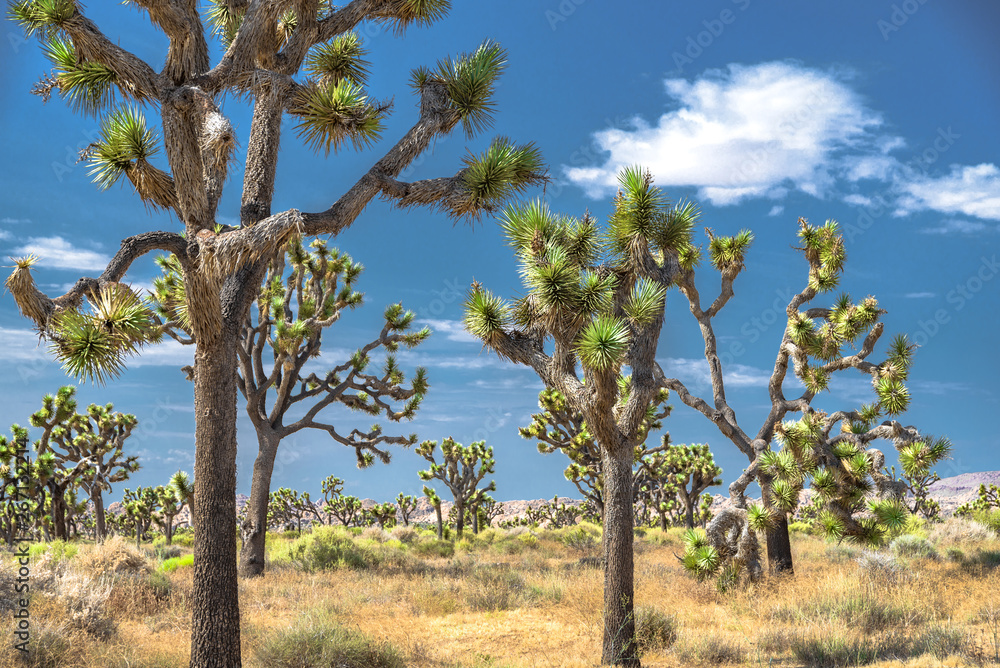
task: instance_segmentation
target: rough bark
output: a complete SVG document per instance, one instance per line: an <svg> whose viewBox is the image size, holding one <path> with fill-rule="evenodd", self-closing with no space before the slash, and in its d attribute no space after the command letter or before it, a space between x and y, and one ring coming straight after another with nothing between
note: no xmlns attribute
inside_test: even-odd
<svg viewBox="0 0 1000 668"><path fill-rule="evenodd" d="M271 433L258 429L258 454L255 461L246 518L241 529L243 540L239 568L241 577L255 577L263 574L265 567L267 512L271 480L278 443Z"/></svg>
<svg viewBox="0 0 1000 668"><path fill-rule="evenodd" d="M199 340L195 357L195 375L196 443L194 516L200 518L195 527L192 614L191 668L237 668L241 665L235 520L236 468L236 330L210 341Z"/></svg>
<svg viewBox="0 0 1000 668"><path fill-rule="evenodd" d="M604 630L601 665L640 666L635 638L634 597L632 490L632 466L633 452L631 448L619 447L612 453L603 447L604 487L605 511L603 538L605 563L604 582Z"/></svg>
<svg viewBox="0 0 1000 668"><path fill-rule="evenodd" d="M95 509L95 520L96 524L95 533L95 541L98 543L102 542L106 536L106 525L105 510L103 502L103 496L99 489L91 494L91 498L94 503Z"/></svg>

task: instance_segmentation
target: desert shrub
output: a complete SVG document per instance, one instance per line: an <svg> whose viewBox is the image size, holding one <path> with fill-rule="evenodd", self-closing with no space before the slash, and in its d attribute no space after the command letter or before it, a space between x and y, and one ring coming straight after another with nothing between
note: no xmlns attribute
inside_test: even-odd
<svg viewBox="0 0 1000 668"><path fill-rule="evenodd" d="M450 541L433 538L420 540L412 545L411 549L415 554L425 557L436 557L449 558L453 556L455 551L455 545Z"/></svg>
<svg viewBox="0 0 1000 668"><path fill-rule="evenodd" d="M474 548L473 544L468 538L464 538L457 541L454 544L455 549L467 552L472 552Z"/></svg>
<svg viewBox="0 0 1000 668"><path fill-rule="evenodd" d="M647 531L644 540L655 545L677 545L678 541L667 531L657 528Z"/></svg>
<svg viewBox="0 0 1000 668"><path fill-rule="evenodd" d="M591 550L600 545L599 537L593 534L595 533L580 525L570 527L566 527L552 531L553 537L559 542L573 550L583 553Z"/></svg>
<svg viewBox="0 0 1000 668"><path fill-rule="evenodd" d="M526 548L525 543L519 540L520 536L515 538L507 537L492 544L490 550L502 555L517 555L522 553ZM529 534L520 534L524 536Z"/></svg>
<svg viewBox="0 0 1000 668"><path fill-rule="evenodd" d="M183 552L179 546L161 546L154 548L153 553L154 557L163 561L175 558L182 556Z"/></svg>
<svg viewBox="0 0 1000 668"><path fill-rule="evenodd" d="M822 668L839 668L845 666L860 666L875 662L880 655L878 646L865 638L847 638L834 633L824 633L816 635L808 635L804 634L791 637L790 649L797 660L811 667Z"/></svg>
<svg viewBox="0 0 1000 668"><path fill-rule="evenodd" d="M1000 509L996 508L988 508L990 509L979 510L975 511L972 517L973 521L988 529L991 534L989 538L995 538L1000 535Z"/></svg>
<svg viewBox="0 0 1000 668"><path fill-rule="evenodd" d="M161 565L159 569L162 572L167 573L172 572L181 567L193 566L194 560L194 554L189 554L183 556L173 557L165 560Z"/></svg>
<svg viewBox="0 0 1000 668"><path fill-rule="evenodd" d="M686 636L674 646L674 656L684 665L717 664L742 664L747 654L747 649L741 642L732 640L728 637L709 633L704 635L694 636Z"/></svg>
<svg viewBox="0 0 1000 668"><path fill-rule="evenodd" d="M917 515L909 515L904 526L898 529L888 531L888 538L894 538L905 535L910 535L922 538L928 538L928 521Z"/></svg>
<svg viewBox="0 0 1000 668"><path fill-rule="evenodd" d="M660 651L668 649L676 642L678 634L678 628L676 616L672 614L667 614L656 608L644 606L637 606L634 611L635 619L636 640L641 654L651 651Z"/></svg>
<svg viewBox="0 0 1000 668"><path fill-rule="evenodd" d="M788 524L788 529L789 533L795 533L807 535L820 535L821 531L813 524L808 522L794 521Z"/></svg>
<svg viewBox="0 0 1000 668"><path fill-rule="evenodd" d="M528 533L517 536L517 540L523 544L527 547L532 549L537 548L538 544L538 537L534 534Z"/></svg>
<svg viewBox="0 0 1000 668"><path fill-rule="evenodd" d="M78 650L74 645L74 638L66 625L43 622L32 622L31 630L30 649L27 660L19 663L26 668L61 668L70 663L73 656ZM10 650L9 646L5 648L5 652Z"/></svg>
<svg viewBox="0 0 1000 668"><path fill-rule="evenodd" d="M916 655L923 654L932 654L939 659L944 659L953 656L968 656L970 652L970 641L966 632L959 628L938 624L930 624L912 639L913 646L912 653Z"/></svg>
<svg viewBox="0 0 1000 668"><path fill-rule="evenodd" d="M383 543L389 540L389 535L382 529L374 526L365 528L361 533L361 538L376 541L376 542Z"/></svg>
<svg viewBox="0 0 1000 668"><path fill-rule="evenodd" d="M94 546L90 550L79 553L76 559L75 566L84 572L97 576L112 573L149 573L152 569L145 555L119 536L113 536L102 543Z"/></svg>
<svg viewBox="0 0 1000 668"><path fill-rule="evenodd" d="M273 634L266 638L257 649L253 658L253 665L265 668L404 668L405 662L400 652L389 643L375 640L356 630L338 626L332 623L311 621Z"/></svg>
<svg viewBox="0 0 1000 668"><path fill-rule="evenodd" d="M938 559L939 555L929 540L912 534L906 534L895 538L890 544L890 549L893 554L898 557L911 558L921 558Z"/></svg>
<svg viewBox="0 0 1000 668"><path fill-rule="evenodd" d="M856 560L858 567L858 573L865 588L870 591L892 587L909 578L910 574L905 568L895 557L888 553L866 550Z"/></svg>
<svg viewBox="0 0 1000 668"><path fill-rule="evenodd" d="M419 536L419 532L415 528L399 525L398 525L392 529L391 536L402 543L408 545L415 542Z"/></svg>
<svg viewBox="0 0 1000 668"><path fill-rule="evenodd" d="M821 596L789 606L779 608L772 612L772 617L780 621L793 622L806 620L821 625L835 623L856 628L866 633L901 628L923 622L924 614L911 606L898 604L887 601L884 597L872 596L868 593L854 592L846 594Z"/></svg>
<svg viewBox="0 0 1000 668"><path fill-rule="evenodd" d="M356 569L362 569L377 565L378 560L374 551L357 544L342 529L334 527L319 527L312 533L296 539L286 550L287 559L301 569L310 572L344 567Z"/></svg>
<svg viewBox="0 0 1000 668"><path fill-rule="evenodd" d="M945 554L945 558L947 561L961 563L965 558L965 552L960 548L953 546L946 548Z"/></svg>
<svg viewBox="0 0 1000 668"><path fill-rule="evenodd" d="M38 560L44 555L48 555L51 562L51 566L55 567L62 561L71 559L79 552L79 546L74 543L70 543L60 540L55 540L49 543L37 543L30 546L28 550L29 559L33 562Z"/></svg>
<svg viewBox="0 0 1000 668"><path fill-rule="evenodd" d="M172 537L172 544L183 547L192 547L194 542L194 531L186 527L177 529L176 530Z"/></svg>
<svg viewBox="0 0 1000 668"><path fill-rule="evenodd" d="M474 610L487 611L509 610L521 607L530 602L533 597L522 576L509 568L506 564L476 564L469 575L465 598L468 605Z"/></svg>
<svg viewBox="0 0 1000 668"><path fill-rule="evenodd" d="M109 616L118 619L132 618L141 615L153 614L161 610L170 598L174 586L165 574L159 571L148 573L123 573L104 576L112 588L106 605Z"/></svg>
<svg viewBox="0 0 1000 668"><path fill-rule="evenodd" d="M504 536L503 532L497 529L491 527L482 530L477 534L474 537L475 542L482 545L490 545Z"/></svg>
<svg viewBox="0 0 1000 668"><path fill-rule="evenodd" d="M107 602L112 590L107 578L93 578L85 574L70 570L58 578L54 594L66 608L69 619L69 626L83 631L98 638L106 638L112 635L116 629L114 623L107 613Z"/></svg>
<svg viewBox="0 0 1000 668"><path fill-rule="evenodd" d="M973 575L985 576L1000 565L1000 551L992 550L977 550L975 553L968 555L966 559L961 562L962 569Z"/></svg>
<svg viewBox="0 0 1000 668"><path fill-rule="evenodd" d="M943 522L933 525L929 531L929 539L937 545L957 543L977 542L991 539L993 536L988 528L977 522L957 517L951 517Z"/></svg>
<svg viewBox="0 0 1000 668"><path fill-rule="evenodd" d="M827 546L824 553L826 559L834 563L840 563L856 559L860 553L859 549L849 546L836 544Z"/></svg>

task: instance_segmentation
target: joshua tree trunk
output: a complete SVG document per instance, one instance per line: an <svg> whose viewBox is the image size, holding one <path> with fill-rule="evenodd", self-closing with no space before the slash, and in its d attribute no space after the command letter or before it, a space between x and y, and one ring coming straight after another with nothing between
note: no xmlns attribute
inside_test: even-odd
<svg viewBox="0 0 1000 668"><path fill-rule="evenodd" d="M199 337L195 358L196 447L194 517L200 518L195 527L194 552L194 575L191 659L191 668L232 668L240 665L240 621L238 595L235 527L231 520L235 517L236 469L236 356L237 332L228 320L223 326L224 332L216 337Z"/></svg>
<svg viewBox="0 0 1000 668"><path fill-rule="evenodd" d="M66 540L66 529L64 500L62 487L55 482L50 495L51 499L51 503L53 527L53 537L57 540Z"/></svg>
<svg viewBox="0 0 1000 668"><path fill-rule="evenodd" d="M633 448L621 444L614 452L602 447L605 510L603 543L605 560L604 583L604 631L601 664L608 665L640 666L635 641L635 624L633 610L634 585L633 578L633 553L632 472Z"/></svg>
<svg viewBox="0 0 1000 668"><path fill-rule="evenodd" d="M106 536L106 526L105 509L103 503L103 498L102 493L99 489L92 492L91 497L94 503L95 513L95 542L99 543L103 542Z"/></svg>
<svg viewBox="0 0 1000 668"><path fill-rule="evenodd" d="M443 519L441 505L437 504L435 507L437 523L437 538L442 541L443 538Z"/></svg>
<svg viewBox="0 0 1000 668"><path fill-rule="evenodd" d="M257 432L259 449L254 465L250 496L246 517L241 528L243 540L239 569L241 577L257 577L263 574L265 567L265 561L267 514L270 486L278 442L271 432L259 428Z"/></svg>
<svg viewBox="0 0 1000 668"><path fill-rule="evenodd" d="M465 509L462 499L458 498L455 503L456 519L456 533L459 540L462 537L464 528L464 513Z"/></svg>
<svg viewBox="0 0 1000 668"><path fill-rule="evenodd" d="M787 519L787 514L781 512L776 521L766 535L766 541L769 571L773 574L794 574ZM762 501L767 505L771 505L772 501L770 491L771 478L761 475L759 479L763 493Z"/></svg>

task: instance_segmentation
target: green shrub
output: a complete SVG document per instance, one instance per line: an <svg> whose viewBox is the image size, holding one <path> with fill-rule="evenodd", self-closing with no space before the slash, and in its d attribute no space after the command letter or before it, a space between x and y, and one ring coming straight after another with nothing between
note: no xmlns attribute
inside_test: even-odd
<svg viewBox="0 0 1000 668"><path fill-rule="evenodd" d="M411 546L411 550L416 554L425 557L436 557L449 558L453 556L455 551L455 546L451 541L443 540L439 540L435 538L419 540Z"/></svg>
<svg viewBox="0 0 1000 668"><path fill-rule="evenodd" d="M678 632L676 615L667 614L656 608L643 606L637 606L634 611L635 619L636 639L641 654L651 651L661 651L670 648L677 640Z"/></svg>
<svg viewBox="0 0 1000 668"><path fill-rule="evenodd" d="M181 556L165 559L159 570L160 572L167 573L172 572L181 567L193 566L194 558L194 554L190 554Z"/></svg>
<svg viewBox="0 0 1000 668"><path fill-rule="evenodd" d="M679 541L667 531L657 528L646 532L644 539L648 542L655 545L678 545Z"/></svg>
<svg viewBox="0 0 1000 668"><path fill-rule="evenodd" d="M814 525L808 522L794 521L788 524L788 529L789 533L796 533L810 535L817 535L819 533Z"/></svg>
<svg viewBox="0 0 1000 668"><path fill-rule="evenodd" d="M454 544L455 549L464 551L468 552L472 552L474 547L472 542L465 537Z"/></svg>
<svg viewBox="0 0 1000 668"><path fill-rule="evenodd" d="M469 587L466 593L466 600L471 609L483 611L494 611L514 609L527 604L533 597L522 576L509 568L508 564L480 564L473 568L468 581Z"/></svg>
<svg viewBox="0 0 1000 668"><path fill-rule="evenodd" d="M399 525L398 525L391 530L391 537L407 545L414 543L418 538L420 534L415 528Z"/></svg>
<svg viewBox="0 0 1000 668"><path fill-rule="evenodd" d="M287 548L286 555L288 560L303 570L308 571L326 570L344 567L356 569L364 569L378 564L378 559L375 551L357 544L341 527L319 527L313 532L297 539Z"/></svg>
<svg viewBox="0 0 1000 668"><path fill-rule="evenodd" d="M1000 509L996 508L992 508L984 510L978 510L973 513L972 520L986 527L996 535L1000 535Z"/></svg>
<svg viewBox="0 0 1000 668"><path fill-rule="evenodd" d="M964 561L965 557L965 552L960 548L952 546L954 547L948 547L945 553L945 558L947 561L960 563Z"/></svg>
<svg viewBox="0 0 1000 668"><path fill-rule="evenodd" d="M894 539L889 546L892 553L898 557L939 559L939 555L928 539L911 534L905 534Z"/></svg>
<svg viewBox="0 0 1000 668"><path fill-rule="evenodd" d="M183 547L192 547L194 543L194 531L188 528L174 530L175 532L172 537L172 544Z"/></svg>
<svg viewBox="0 0 1000 668"><path fill-rule="evenodd" d="M674 655L684 666L708 664L742 664L747 654L747 648L741 643L724 636L720 636L711 633L693 638L686 637L674 647Z"/></svg>
<svg viewBox="0 0 1000 668"><path fill-rule="evenodd" d="M527 548L537 548L538 544L538 538L535 534L527 533L521 535L517 537L517 540L524 544Z"/></svg>
<svg viewBox="0 0 1000 668"><path fill-rule="evenodd" d="M153 549L153 556L161 560L166 560L182 556L183 553L180 547L174 546L168 546L162 545Z"/></svg>
<svg viewBox="0 0 1000 668"><path fill-rule="evenodd" d="M405 668L405 662L400 652L389 643L375 640L358 631L325 622L311 622L277 632L269 637L258 647L253 659L253 665L265 668Z"/></svg>
<svg viewBox="0 0 1000 668"><path fill-rule="evenodd" d="M517 555L522 553L526 548L526 544L515 537L505 537L495 542L490 546L492 551L502 555Z"/></svg>
<svg viewBox="0 0 1000 668"><path fill-rule="evenodd" d="M594 535L584 527L578 525L571 527L566 527L553 532L557 540L568 547L579 552L586 552L595 548L600 544L599 538Z"/></svg>
<svg viewBox="0 0 1000 668"><path fill-rule="evenodd" d="M51 561L49 565L52 569L56 568L61 561L72 559L78 552L78 545L60 540L55 540L49 543L36 543L30 546L28 551L29 557L32 561L36 560L44 554L48 554Z"/></svg>

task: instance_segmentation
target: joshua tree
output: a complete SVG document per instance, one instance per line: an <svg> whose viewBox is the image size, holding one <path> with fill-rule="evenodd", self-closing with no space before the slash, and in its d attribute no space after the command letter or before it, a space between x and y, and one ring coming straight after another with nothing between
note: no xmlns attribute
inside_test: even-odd
<svg viewBox="0 0 1000 668"><path fill-rule="evenodd" d="M602 236L590 215L576 221L554 216L543 204L535 202L506 208L500 220L516 254L528 294L512 306L474 282L466 303L466 328L502 358L532 367L547 387L560 391L571 410L581 414L602 455L605 573L602 664L639 665L633 610L633 470L636 449L645 439L644 423L665 389L655 378L655 353L662 325L666 290L677 278L690 254L690 231L696 215L693 205L669 206L648 175L630 168L620 176L621 190L604 236L607 252L602 263ZM621 370L631 368L631 376L626 379Z"/></svg>
<svg viewBox="0 0 1000 668"><path fill-rule="evenodd" d="M993 509L1000 508L1000 489L996 484L991 484L987 487L985 484L981 484L978 490L976 499L957 508L955 514L961 517L971 517L977 512L988 512Z"/></svg>
<svg viewBox="0 0 1000 668"><path fill-rule="evenodd" d="M376 423L367 432L356 429L343 435L335 426L319 419L324 408L338 404L372 416L382 415L393 421L412 419L427 388L425 369L418 367L410 387L404 387L405 377L397 365L393 352L401 345L412 348L427 338L430 330L408 331L415 315L396 304L384 310L385 324L377 337L357 350L349 359L320 375L306 369L307 364L321 354L323 331L341 319L342 312L362 304L362 294L352 289L363 267L335 249L329 250L323 240L315 240L309 253L296 236L287 243L286 253L271 265L256 303L255 316L245 322L238 349L239 361L238 389L247 402L247 410L258 437L258 454L254 464L248 513L241 523L240 573L246 577L261 576L265 567L266 515L275 458L281 441L305 428L325 431L333 441L355 449L359 467L368 467L376 457L385 464L391 458L384 445L412 445L417 438L385 435ZM185 287L179 262L173 257L159 259L165 274L154 283L159 313L166 321L180 323L185 335L178 340L194 342L185 307ZM381 374L367 373L372 353L389 351ZM290 409L304 414L296 420L287 420ZM284 275L286 254L292 270ZM403 402L397 409L392 402Z"/></svg>
<svg viewBox="0 0 1000 668"><path fill-rule="evenodd" d="M711 263L722 275L720 295L704 310L695 283L694 261L685 267L676 281L701 329L711 376L712 402L693 395L680 380L658 376L660 384L673 390L684 403L700 412L750 459L750 466L728 487L734 506L719 513L707 527L708 539L693 549L719 551L718 565L747 569L752 579L761 575L754 531L767 532L768 557L773 571L793 570L787 528L787 515L795 510L804 484L810 480L823 506L820 521L828 535L876 545L888 530L906 522L906 508L901 504L905 486L884 473L884 454L868 445L876 439L890 439L901 454L913 449L928 468L946 454L945 450L926 446L918 431L893 420L877 421L906 411L910 396L904 384L914 348L902 335L892 340L885 360L877 364L868 361L882 335L881 310L873 296L857 302L842 294L831 307L802 309L818 295L835 289L847 255L835 222L816 227L799 218L799 236L808 268L806 287L792 297L786 309L788 323L781 340L768 389L771 409L755 437L744 432L726 399L724 371L717 350L713 320L734 295L733 284L741 270L753 236L746 230L733 237L715 237L708 231ZM828 387L831 374L853 368L871 378L875 402L852 409L828 413L810 406L816 395ZM783 390L790 362L804 389L796 398L787 399ZM763 491L762 503L747 506L745 488L756 478ZM783 444L780 453L770 449L775 438ZM802 414L798 420L785 420L791 414ZM856 516L863 510L871 514L866 518Z"/></svg>
<svg viewBox="0 0 1000 668"><path fill-rule="evenodd" d="M396 518L397 508L395 503L391 501L375 505L365 511L369 518L379 525L380 529L392 528L396 523Z"/></svg>
<svg viewBox="0 0 1000 668"><path fill-rule="evenodd" d="M396 505L398 506L399 514L403 522L404 526L408 526L410 516L416 508L416 497L411 495L404 495L401 491L396 498Z"/></svg>
<svg viewBox="0 0 1000 668"><path fill-rule="evenodd" d="M177 471L171 478L168 485L173 488L177 500L179 504L178 512L187 506L189 513L189 526L194 527L194 486L191 482L187 473L182 471Z"/></svg>
<svg viewBox="0 0 1000 668"><path fill-rule="evenodd" d="M154 488L140 486L134 492L126 487L124 491L122 504L123 514L131 525L135 533L136 543L137 548L153 522L158 510L160 499Z"/></svg>
<svg viewBox="0 0 1000 668"><path fill-rule="evenodd" d="M439 540L443 540L443 526L442 501L440 497L433 488L431 488L425 485L423 488L423 494L427 497L429 502L435 510L436 515L437 537Z"/></svg>
<svg viewBox="0 0 1000 668"><path fill-rule="evenodd" d="M331 498L325 507L325 512L330 516L337 519L343 526L348 527L355 525L362 515L363 508L361 500L355 496L339 494Z"/></svg>
<svg viewBox="0 0 1000 668"><path fill-rule="evenodd" d="M940 518L940 504L929 496L929 486L941 478L930 469L932 461L938 461L947 458L953 446L947 438L935 438L927 435L923 441L905 446L900 452L900 463L902 470L901 480L906 486L908 495L912 495L912 505L907 506L908 511L915 515L922 515L929 520L936 520ZM895 478L895 467L892 467L892 477Z"/></svg>
<svg viewBox="0 0 1000 668"><path fill-rule="evenodd" d="M173 486L161 486L154 488L157 499L157 509L153 514L153 520L161 529L166 539L166 544L171 546L174 532L174 520L185 504L179 500L177 492Z"/></svg>
<svg viewBox="0 0 1000 668"><path fill-rule="evenodd" d="M477 516L479 523L479 527L482 529L492 526L493 521L502 515L503 511L503 503L495 500L489 494L481 493L477 505Z"/></svg>
<svg viewBox="0 0 1000 668"><path fill-rule="evenodd" d="M308 213L294 209L271 213L282 116L291 115L304 142L327 153L349 142L362 148L378 138L390 105L370 100L364 89L366 69L357 37L350 31L364 21L382 22L401 32L406 26L431 24L447 13L449 0L354 0L340 8L315 0L292 3L211 0L206 27L195 3L133 0L170 42L160 72L107 37L74 0L17 0L10 5L10 16L30 35L38 35L56 70L35 89L47 97L55 89L80 111L104 114L121 98L128 102L106 117L99 140L87 151L97 181L104 189L126 177L146 204L175 212L185 232L145 232L125 240L100 277L81 279L65 294L52 300L38 290L30 275L31 258L21 258L7 284L22 311L53 341L57 355L75 375L101 380L121 369L130 354L160 336L162 329L132 291L117 283L140 256L156 251L176 254L184 275L188 312L197 342L194 370L196 419L195 494L195 550L191 668L241 666L235 523L237 352L239 338L270 261L294 234L306 237L338 233L352 225L373 198L381 194L399 206L436 206L456 217L473 217L543 178L538 150L499 139L452 177L404 183L397 177L437 139L462 124L468 137L488 127L493 109L492 95L507 54L491 41L467 55L414 71L411 84L420 98L419 118L396 144L324 211ZM219 225L215 218L236 145L236 131L219 106L225 97L252 103L253 115L247 138L239 228ZM160 117L167 169L155 166L156 138L140 107ZM222 57L212 66L208 45L212 32L223 42ZM85 297L94 311L80 310Z"/></svg>
<svg viewBox="0 0 1000 668"><path fill-rule="evenodd" d="M539 405L543 412L532 415L532 423L527 427L518 428L519 433L523 438L539 440L537 445L539 453L548 454L560 450L572 461L564 473L565 478L574 484L583 497L594 505L602 518L604 510L601 470L601 450L588 429L583 414L570 408L565 398L558 390L547 388L539 393ZM668 397L668 391L659 393L649 407L647 415L640 428L644 435L663 426L661 420L670 414L671 406L664 404ZM648 450L644 442L636 449L635 463L639 462L642 457L653 452L659 452L663 447ZM626 387L630 379L624 377L620 382Z"/></svg>
<svg viewBox="0 0 1000 668"><path fill-rule="evenodd" d="M485 447L485 441L477 441L465 447L447 436L441 444L442 463L437 463L434 453L438 445L437 441L424 440L416 452L430 462L430 469L418 472L422 481L440 480L453 495L457 536L461 538L465 524L465 511L480 492L495 491L495 480L482 488L478 488L484 477L494 472L493 447Z"/></svg>
<svg viewBox="0 0 1000 668"><path fill-rule="evenodd" d="M671 445L665 435L663 442L666 449L657 453L644 456L641 463L641 472L652 488L650 492L653 498L653 508L660 514L661 528L667 529L666 512L670 510L670 503L674 497L678 498L683 511L685 524L688 529L693 529L701 495L709 487L722 484L721 475L722 469L717 466L707 444L695 445ZM660 505L666 505L661 512Z"/></svg>
<svg viewBox="0 0 1000 668"><path fill-rule="evenodd" d="M92 404L88 407L86 416L80 416L74 425L77 435L70 441L66 439L64 447L66 452L60 458L66 462L75 464L86 463L79 476L79 484L87 493L94 505L95 539L100 543L106 536L106 516L103 497L104 490L110 492L112 484L125 481L140 468L137 456L126 456L123 451L124 443L138 423L134 415L113 412L113 404L102 406Z"/></svg>

